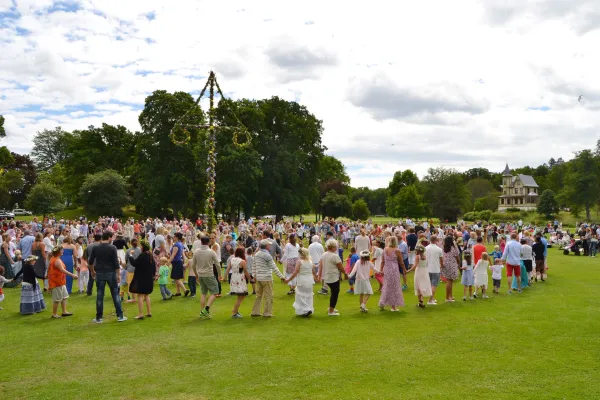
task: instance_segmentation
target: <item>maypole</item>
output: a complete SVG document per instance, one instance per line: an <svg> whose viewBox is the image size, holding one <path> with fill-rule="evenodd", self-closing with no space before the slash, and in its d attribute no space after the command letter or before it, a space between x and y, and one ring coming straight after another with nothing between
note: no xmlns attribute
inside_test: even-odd
<svg viewBox="0 0 600 400"><path fill-rule="evenodd" d="M237 126L232 127L224 125L215 125L215 88L221 99L225 99L217 81L216 76L211 70L208 79L204 87L201 91L193 106L180 118L175 123L170 133L171 139L176 145L187 145L190 141L190 134L187 128L203 129L207 129L206 145L208 153L207 167L206 171L207 175L207 188L205 207L208 225L208 231L212 232L216 225L216 202L215 198L216 182L216 167L217 159L216 142L217 138L216 133L217 129L230 129L234 131L233 140L234 145L238 147L244 147L249 145L251 138L248 131L237 117L236 115L232 113L237 124ZM193 121L187 121L186 117L200 102L205 93L207 88L209 89L209 99L208 124L198 124ZM176 137L175 131L178 127L182 129L183 138L179 141ZM245 135L245 139L241 144L239 141L239 134Z"/></svg>

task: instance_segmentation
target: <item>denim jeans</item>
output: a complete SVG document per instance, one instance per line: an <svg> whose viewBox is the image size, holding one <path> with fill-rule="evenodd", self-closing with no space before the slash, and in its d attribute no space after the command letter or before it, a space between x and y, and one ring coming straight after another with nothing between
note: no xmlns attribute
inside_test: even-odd
<svg viewBox="0 0 600 400"><path fill-rule="evenodd" d="M159 286L161 295L163 299L167 299L167 298L172 296L172 294L167 287L167 285L160 284Z"/></svg>
<svg viewBox="0 0 600 400"><path fill-rule="evenodd" d="M196 285L197 281L195 276L188 276L188 287L190 291L190 295L195 296L196 294Z"/></svg>
<svg viewBox="0 0 600 400"><path fill-rule="evenodd" d="M598 242L591 241L590 244L590 256L595 256L597 253L598 246Z"/></svg>
<svg viewBox="0 0 600 400"><path fill-rule="evenodd" d="M96 280L97 289L96 312L96 319L100 319L103 318L103 307L105 287L108 284L117 315L117 317L122 317L123 313L120 300L119 291L119 287L117 283L117 278L116 273L97 273Z"/></svg>
<svg viewBox="0 0 600 400"><path fill-rule="evenodd" d="M90 273L89 279L87 284L87 288L86 292L88 296L91 296L92 294L93 289L94 285L94 278L93 278Z"/></svg>

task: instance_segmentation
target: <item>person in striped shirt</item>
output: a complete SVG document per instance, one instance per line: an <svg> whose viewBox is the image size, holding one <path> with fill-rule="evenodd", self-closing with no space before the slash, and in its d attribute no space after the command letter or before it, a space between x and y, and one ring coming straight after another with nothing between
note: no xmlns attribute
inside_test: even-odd
<svg viewBox="0 0 600 400"><path fill-rule="evenodd" d="M251 316L256 317L261 316L261 305L264 297L264 308L262 316L267 317L272 317L273 291L273 272L284 282L284 276L277 267L269 251L270 243L269 239L263 239L260 243L260 250L254 255L252 268L254 276L256 280L256 287L257 296L253 307Z"/></svg>

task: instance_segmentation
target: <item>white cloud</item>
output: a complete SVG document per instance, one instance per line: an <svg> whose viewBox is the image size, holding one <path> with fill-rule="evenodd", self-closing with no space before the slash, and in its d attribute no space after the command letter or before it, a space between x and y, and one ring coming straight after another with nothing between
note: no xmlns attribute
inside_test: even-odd
<svg viewBox="0 0 600 400"><path fill-rule="evenodd" d="M377 0L368 3L349 0L341 10L338 3L307 0L298 8L276 0L199 3L191 0L166 3L158 0L34 0L0 0L0 12L7 12L0 21L0 114L6 115L7 145L15 151L29 151L35 131L60 125L65 129L79 129L108 122L139 130L137 116L146 96L156 89L199 91L210 68L217 72L223 90L231 97L267 98L275 95L300 102L324 122L323 143L348 166L353 185L385 187L396 170L410 168L424 176L428 167L441 165L464 170L476 166L500 171L507 161L513 166L536 165L552 157L570 158L574 150L594 146L600 127L596 113L600 108L600 54L596 50L600 37L600 17L596 0L462 1L393 2Z"/></svg>

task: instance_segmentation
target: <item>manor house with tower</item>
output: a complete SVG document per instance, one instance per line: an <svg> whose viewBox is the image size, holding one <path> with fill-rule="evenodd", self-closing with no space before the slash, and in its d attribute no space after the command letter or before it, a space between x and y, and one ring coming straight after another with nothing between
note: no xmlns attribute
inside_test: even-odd
<svg viewBox="0 0 600 400"><path fill-rule="evenodd" d="M499 198L498 211L505 211L510 208L516 208L527 211L536 209L539 196L539 187L532 176L519 174L513 177L507 163L503 172L501 189L503 190Z"/></svg>

